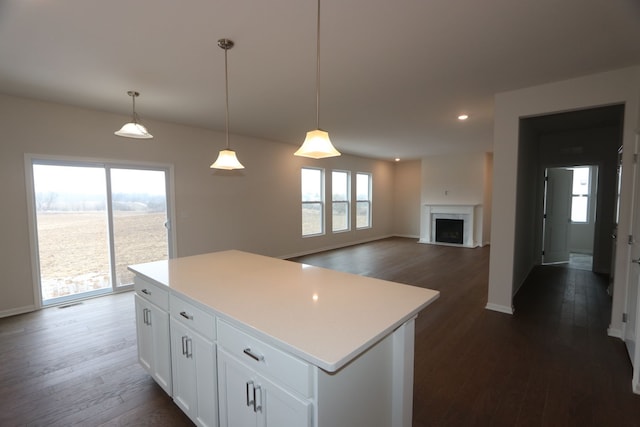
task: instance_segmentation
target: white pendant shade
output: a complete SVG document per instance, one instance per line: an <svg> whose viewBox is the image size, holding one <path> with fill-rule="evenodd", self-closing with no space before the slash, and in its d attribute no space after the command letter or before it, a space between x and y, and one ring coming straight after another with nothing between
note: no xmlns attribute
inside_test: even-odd
<svg viewBox="0 0 640 427"><path fill-rule="evenodd" d="M132 121L125 124L118 131L114 132L115 135L123 137L139 139L150 139L154 138L142 124L138 123L138 116L135 109L135 99L140 95L139 92L131 90L126 93L132 98L133 111L132 112Z"/></svg>
<svg viewBox="0 0 640 427"><path fill-rule="evenodd" d="M244 169L244 167L239 161L236 156L235 151L231 150L221 150L216 161L209 168L229 170L240 169Z"/></svg>
<svg viewBox="0 0 640 427"><path fill-rule="evenodd" d="M130 122L123 125L121 129L113 133L116 135L124 137L142 139L150 139L154 136L150 134L144 126L138 123Z"/></svg>
<svg viewBox="0 0 640 427"><path fill-rule="evenodd" d="M295 156L307 157L317 159L339 156L342 154L335 149L329 138L328 132L318 129L311 131L307 132L306 137L302 145L294 154Z"/></svg>

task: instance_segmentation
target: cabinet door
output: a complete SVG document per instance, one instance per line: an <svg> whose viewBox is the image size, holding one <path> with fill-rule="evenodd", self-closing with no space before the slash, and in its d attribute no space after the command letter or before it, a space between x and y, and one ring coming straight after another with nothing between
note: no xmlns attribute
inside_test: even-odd
<svg viewBox="0 0 640 427"><path fill-rule="evenodd" d="M220 416L220 427L227 427L283 427L308 427L312 426L311 407L311 402L298 398L280 386L259 375L252 369L232 356L223 349L218 348L218 361Z"/></svg>
<svg viewBox="0 0 640 427"><path fill-rule="evenodd" d="M143 300L137 295L135 295L136 321L137 336L138 358L139 362L148 373L152 375L153 355L153 336L149 322L149 304Z"/></svg>
<svg viewBox="0 0 640 427"><path fill-rule="evenodd" d="M270 427L286 426L289 427L310 427L312 423L311 411L312 407L310 401L300 399L295 396L278 385L262 377L258 377L258 385L261 389L262 405L262 418L259 426Z"/></svg>
<svg viewBox="0 0 640 427"><path fill-rule="evenodd" d="M164 390L167 394L171 395L172 387L169 329L169 318L168 313L160 309L153 304L144 300L136 295L135 299L138 346L138 359L141 364Z"/></svg>
<svg viewBox="0 0 640 427"><path fill-rule="evenodd" d="M218 382L220 427L257 427L258 415L253 406L254 400L253 392L255 383L253 371L220 348L218 348Z"/></svg>
<svg viewBox="0 0 640 427"><path fill-rule="evenodd" d="M213 343L171 317L172 360L173 364L173 397L176 404L199 426L215 426L217 422L217 416L216 403L217 399L216 386L216 357Z"/></svg>

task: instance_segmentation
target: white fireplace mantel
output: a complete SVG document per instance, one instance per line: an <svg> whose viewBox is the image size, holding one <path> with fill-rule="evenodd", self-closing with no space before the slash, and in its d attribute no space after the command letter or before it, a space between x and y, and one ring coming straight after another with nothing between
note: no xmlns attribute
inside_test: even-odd
<svg viewBox="0 0 640 427"><path fill-rule="evenodd" d="M482 205L462 204L424 204L422 207L420 243L449 245L467 247L474 247L481 246L482 242L481 223L482 225ZM463 238L463 244L460 245L456 244L437 242L435 234L435 224L436 220L441 218L446 219L460 219L464 221Z"/></svg>

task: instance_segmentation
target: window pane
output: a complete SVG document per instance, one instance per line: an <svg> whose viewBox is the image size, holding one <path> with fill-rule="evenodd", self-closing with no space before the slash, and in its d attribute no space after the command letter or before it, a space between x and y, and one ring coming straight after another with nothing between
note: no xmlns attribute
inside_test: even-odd
<svg viewBox="0 0 640 427"><path fill-rule="evenodd" d="M356 186L357 200L370 200L369 191L370 193L370 184L369 186L370 175L366 174L357 174L356 179Z"/></svg>
<svg viewBox="0 0 640 427"><path fill-rule="evenodd" d="M588 197L584 196L572 196L571 219L572 222L587 222L587 217Z"/></svg>
<svg viewBox="0 0 640 427"><path fill-rule="evenodd" d="M302 211L302 236L324 234L324 199L323 170L312 168L301 168L301 189Z"/></svg>
<svg viewBox="0 0 640 427"><path fill-rule="evenodd" d="M356 227L361 228L370 227L370 202L362 202L358 201L356 208L357 209L356 216Z"/></svg>
<svg viewBox="0 0 640 427"><path fill-rule="evenodd" d="M573 186L572 193L575 195L588 195L589 191L589 177L590 167L578 167L573 169Z"/></svg>
<svg viewBox="0 0 640 427"><path fill-rule="evenodd" d="M56 299L110 288L111 278L109 264L108 218L106 208L106 178L104 168L39 164L34 164L33 169L40 278L43 304Z"/></svg>
<svg viewBox="0 0 640 427"><path fill-rule="evenodd" d="M322 171L319 169L311 169L303 168L302 171L301 190L302 188L302 201L322 201Z"/></svg>
<svg viewBox="0 0 640 427"><path fill-rule="evenodd" d="M302 208L302 235L304 236L318 234L322 234L322 203L303 203Z"/></svg>
<svg viewBox="0 0 640 427"><path fill-rule="evenodd" d="M332 229L334 232L341 231L345 231L349 230L349 215L348 202L334 202L332 212Z"/></svg>
<svg viewBox="0 0 640 427"><path fill-rule="evenodd" d="M359 173L356 176L356 192L357 196L356 213L356 228L366 228L371 227L371 174Z"/></svg>
<svg viewBox="0 0 640 427"><path fill-rule="evenodd" d="M348 201L348 173L341 171L332 171L332 197L333 201Z"/></svg>
<svg viewBox="0 0 640 427"><path fill-rule="evenodd" d="M116 286L133 285L133 273L126 269L128 265L168 259L168 231L165 225L167 220L166 199L166 184L165 171L159 170L115 169L111 170L114 250L115 260Z"/></svg>
<svg viewBox="0 0 640 427"><path fill-rule="evenodd" d="M332 171L332 232L348 231L350 229L349 210L349 195L350 191L349 186L349 173L345 171Z"/></svg>

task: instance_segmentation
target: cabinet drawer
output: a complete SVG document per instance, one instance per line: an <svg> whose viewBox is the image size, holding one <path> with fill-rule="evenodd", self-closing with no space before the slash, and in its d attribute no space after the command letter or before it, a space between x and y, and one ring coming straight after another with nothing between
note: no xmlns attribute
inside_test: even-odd
<svg viewBox="0 0 640 427"><path fill-rule="evenodd" d="M134 288L137 294L144 299L151 302L163 310L168 311L169 307L168 300L169 302L168 290L158 285L153 284L146 280L135 275L134 280Z"/></svg>
<svg viewBox="0 0 640 427"><path fill-rule="evenodd" d="M223 321L218 320L218 345L223 347L231 354L261 374L280 384L285 386L307 398L312 397L312 369L309 364L283 351L271 346Z"/></svg>
<svg viewBox="0 0 640 427"><path fill-rule="evenodd" d="M176 295L172 293L170 303L170 312L173 317L190 328L198 332L206 338L212 341L215 341L215 318L213 314L208 313Z"/></svg>

